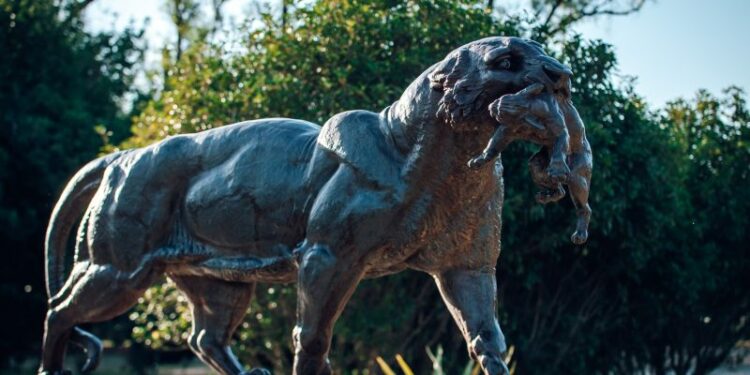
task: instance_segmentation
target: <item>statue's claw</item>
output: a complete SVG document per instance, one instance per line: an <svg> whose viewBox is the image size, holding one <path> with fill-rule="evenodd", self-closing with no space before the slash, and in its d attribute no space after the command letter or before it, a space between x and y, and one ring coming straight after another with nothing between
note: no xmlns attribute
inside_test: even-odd
<svg viewBox="0 0 750 375"><path fill-rule="evenodd" d="M262 368L254 368L248 372L244 372L240 375L272 375L272 374L269 370Z"/></svg>
<svg viewBox="0 0 750 375"><path fill-rule="evenodd" d="M571 240L574 244L578 245L582 245L583 244L587 241L588 235L587 231L580 231L576 230L571 236Z"/></svg>

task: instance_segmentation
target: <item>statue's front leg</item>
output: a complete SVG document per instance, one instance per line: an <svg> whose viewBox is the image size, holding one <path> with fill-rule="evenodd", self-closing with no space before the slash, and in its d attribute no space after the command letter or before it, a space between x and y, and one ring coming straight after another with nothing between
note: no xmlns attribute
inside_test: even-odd
<svg viewBox="0 0 750 375"><path fill-rule="evenodd" d="M388 206L384 197L387 191L374 190L360 183L361 179L350 166L342 165L319 193L312 207L305 241L295 251L299 265L297 325L293 333L295 349L294 375L322 375L332 373L328 358L334 324L366 271L367 257L383 238L392 218L393 208Z"/></svg>
<svg viewBox="0 0 750 375"><path fill-rule="evenodd" d="M433 275L444 301L465 339L468 347L469 355L480 363L485 375L505 375L510 373L502 358L502 354L506 349L505 339L498 322L496 312L496 281L494 272L474 270L454 269Z"/></svg>
<svg viewBox="0 0 750 375"><path fill-rule="evenodd" d="M300 250L300 266L298 280L298 321L293 332L293 339L295 348L294 375L327 375L332 373L328 357L334 325L363 275L362 267L352 263L348 257L338 254L326 244L306 244Z"/></svg>

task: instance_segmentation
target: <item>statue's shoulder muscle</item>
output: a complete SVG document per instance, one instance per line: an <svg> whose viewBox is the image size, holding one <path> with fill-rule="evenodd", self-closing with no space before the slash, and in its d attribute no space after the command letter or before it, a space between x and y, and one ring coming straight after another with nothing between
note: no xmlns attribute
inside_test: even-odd
<svg viewBox="0 0 750 375"><path fill-rule="evenodd" d="M327 121L322 128L317 141L319 146L335 154L340 161L349 165L361 176L378 185L396 188L402 184L401 169L403 158L388 140L389 135L384 133L380 116L376 113L360 110L339 113Z"/></svg>

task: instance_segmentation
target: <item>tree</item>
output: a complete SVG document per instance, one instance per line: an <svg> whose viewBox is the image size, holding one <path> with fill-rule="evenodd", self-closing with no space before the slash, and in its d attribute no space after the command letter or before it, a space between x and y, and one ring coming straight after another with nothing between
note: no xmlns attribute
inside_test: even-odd
<svg viewBox="0 0 750 375"><path fill-rule="evenodd" d="M538 36L543 38L563 34L572 26L583 20L605 16L625 16L640 11L645 4L647 0L531 0L530 5L534 13L533 18L539 20L538 27Z"/></svg>
<svg viewBox="0 0 750 375"><path fill-rule="evenodd" d="M606 341L628 313L630 294L638 291L639 278L651 268L645 266L669 241L669 225L685 209L680 201L681 177L671 173L678 168L677 148L670 144L669 132L653 121L639 97L613 85L611 76L616 60L609 46L600 42L585 42L573 37L562 49L561 58L574 68L573 98L587 127L587 135L594 151L594 171L591 200L593 214L589 242L583 247L572 246L567 237L573 231L574 217L572 205L566 200L556 205L539 206L532 201L534 188L525 172L525 159L531 150L520 145L503 155L506 179L505 242L505 249L497 272L510 336L515 338L517 367L520 373L590 373L611 371L621 347Z"/></svg>
<svg viewBox="0 0 750 375"><path fill-rule="evenodd" d="M111 132L111 140L117 142L128 135L129 118L121 109L120 100L130 92L135 69L141 58L142 52L137 43L141 33L129 29L120 34L106 33L93 35L83 32L80 14L89 1L15 0L0 0L0 131L0 241L5 259L0 266L0 295L5 307L0 344L0 360L4 361L10 356L29 351L39 345L46 301L43 271L43 237L48 216L57 195L66 179L84 162L96 156L102 144L101 136L93 129L98 124L105 133Z"/></svg>
<svg viewBox="0 0 750 375"><path fill-rule="evenodd" d="M681 150L682 160L686 174L686 187L692 209L687 227L693 232L693 239L680 250L692 253L694 257L684 264L692 278L681 280L689 285L691 293L682 298L686 304L672 313L684 315L684 319L672 319L664 322L665 357L677 374L705 374L720 364L733 348L735 343L750 336L750 294L743 285L750 285L750 251L747 246L750 205L738 192L750 186L750 116L748 112L746 94L739 87L728 87L718 99L702 89L692 101L678 100L667 105L664 122L674 133Z"/></svg>
<svg viewBox="0 0 750 375"><path fill-rule="evenodd" d="M176 29L176 39L174 47L175 61L179 61L181 57L190 36L191 31L195 30L195 24L197 19L200 14L199 9L200 5L198 1L192 0L168 0L165 5L168 13Z"/></svg>

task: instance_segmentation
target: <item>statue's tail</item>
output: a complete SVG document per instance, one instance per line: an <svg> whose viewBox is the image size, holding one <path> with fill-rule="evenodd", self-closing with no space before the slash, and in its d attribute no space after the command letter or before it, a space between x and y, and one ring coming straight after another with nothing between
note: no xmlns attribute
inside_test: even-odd
<svg viewBox="0 0 750 375"><path fill-rule="evenodd" d="M83 215L98 188L105 170L108 165L121 154L115 153L95 160L89 163L76 173L66 186L52 212L47 229L45 245L46 269L46 285L48 297L50 301L59 293L65 280L64 264L65 252L70 235L72 229ZM85 350L87 359L81 370L85 372L95 369L98 364L102 347L101 341L93 335L75 326L70 337L71 342Z"/></svg>

